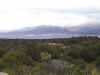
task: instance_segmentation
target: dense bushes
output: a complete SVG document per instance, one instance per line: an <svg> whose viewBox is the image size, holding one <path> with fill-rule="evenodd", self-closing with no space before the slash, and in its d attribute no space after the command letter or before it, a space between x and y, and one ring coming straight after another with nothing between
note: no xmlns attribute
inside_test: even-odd
<svg viewBox="0 0 100 75"><path fill-rule="evenodd" d="M52 39L42 40L0 40L0 71L11 70L9 71L16 70L17 67L21 65L24 66L35 68L40 67L36 65L46 62L47 62L53 59L58 59L60 60L69 62L70 64L74 64L76 66L81 69L86 69L87 67L88 66L89 69L89 67L88 65L90 65L94 64L94 68L99 68L100 66L100 39L96 37L80 37L76 38L62 39L56 39L50 40ZM51 43L51 45L48 45L48 43ZM43 60L43 58L46 58L46 60ZM56 43L54 44L52 46L52 43ZM41 56L42 53L42 58Z"/></svg>

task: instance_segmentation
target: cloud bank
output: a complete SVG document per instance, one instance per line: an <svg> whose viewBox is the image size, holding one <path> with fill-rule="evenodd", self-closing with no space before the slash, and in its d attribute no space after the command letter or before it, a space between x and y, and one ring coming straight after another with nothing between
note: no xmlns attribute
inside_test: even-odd
<svg viewBox="0 0 100 75"><path fill-rule="evenodd" d="M33 27L43 25L47 25L60 26L64 26L68 27L71 26L75 26L82 25L86 23L91 23L91 22L95 23L99 23L100 15L100 1L98 0L1 0L0 3L0 31L9 31L19 29L26 27Z"/></svg>

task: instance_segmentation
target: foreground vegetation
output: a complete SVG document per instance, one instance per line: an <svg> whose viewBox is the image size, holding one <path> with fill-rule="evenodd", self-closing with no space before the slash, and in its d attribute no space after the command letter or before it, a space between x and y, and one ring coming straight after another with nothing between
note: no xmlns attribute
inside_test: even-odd
<svg viewBox="0 0 100 75"><path fill-rule="evenodd" d="M11 39L1 39L0 42L0 71L2 72L6 72L10 74L8 75L29 75L30 72L30 75L47 75L51 74L51 75L55 74L60 75L64 75L64 73L73 72L74 72L75 75L82 75L81 73L84 72L88 72L93 74L94 75L100 75L100 42L100 38L94 37L77 37L77 38L59 39L55 39L37 40L29 40L19 39L21 40L15 39L17 40ZM77 73L78 71L78 74Z"/></svg>

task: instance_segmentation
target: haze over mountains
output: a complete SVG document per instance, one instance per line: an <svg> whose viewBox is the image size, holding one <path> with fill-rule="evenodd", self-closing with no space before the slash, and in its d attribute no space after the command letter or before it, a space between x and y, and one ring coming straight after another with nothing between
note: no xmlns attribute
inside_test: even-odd
<svg viewBox="0 0 100 75"><path fill-rule="evenodd" d="M87 24L85 25L78 26L72 27L67 27L53 26L47 25L49 26L45 25L36 27L29 27L18 30L13 31L9 32L1 32L0 34L0 38L4 38L15 39L43 39L58 38L65 38L72 37L83 36L87 35L88 36L99 36L100 34L100 25L98 24Z"/></svg>

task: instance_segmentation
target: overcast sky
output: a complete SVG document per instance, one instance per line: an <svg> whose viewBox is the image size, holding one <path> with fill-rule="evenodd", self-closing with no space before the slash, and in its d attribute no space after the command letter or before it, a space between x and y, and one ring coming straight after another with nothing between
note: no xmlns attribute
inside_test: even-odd
<svg viewBox="0 0 100 75"><path fill-rule="evenodd" d="M90 23L94 22L95 23L99 23L100 15L100 0L0 0L0 31L8 31L12 30L19 29L26 27L38 26L42 25L65 26L76 26L81 25L86 23Z"/></svg>

